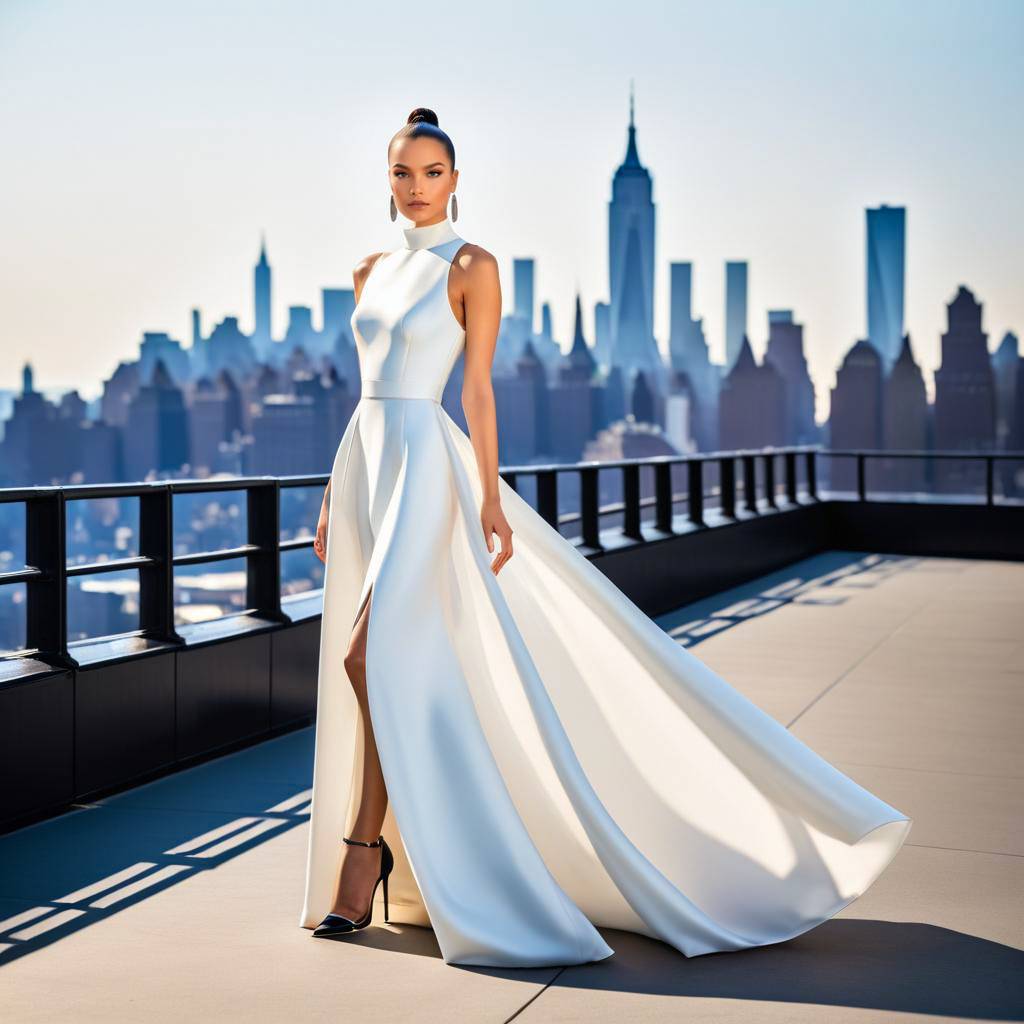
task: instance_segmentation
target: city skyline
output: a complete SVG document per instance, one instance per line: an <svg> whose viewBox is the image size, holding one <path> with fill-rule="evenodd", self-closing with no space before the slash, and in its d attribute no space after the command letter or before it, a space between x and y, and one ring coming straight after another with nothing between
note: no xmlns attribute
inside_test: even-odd
<svg viewBox="0 0 1024 1024"><path fill-rule="evenodd" d="M725 262L744 261L749 268L748 333L758 359L764 354L770 309L789 308L803 325L820 420L843 353L867 335L864 210L884 204L907 207L905 322L932 392L946 305L964 284L983 302L990 349L1024 322L1024 301L1013 277L1021 255L1021 196L998 182L1022 145L994 127L1021 97L1020 74L1008 62L1019 10L995 3L967 21L964 4L908 5L886 16L887 35L847 68L831 70L832 104L815 95L787 113L768 114L769 101L809 82L822 53L807 51L799 75L782 59L791 48L851 31L850 50L882 16L882 5L826 16L805 4L777 4L773 24L787 29L746 73L772 74L758 97L729 86L730 69L751 50L762 11L749 4L727 5L744 16L732 50L710 65L707 52L676 77L655 61L639 76L621 60L550 98L549 111L538 109L539 80L495 120L509 65L473 97L447 69L424 91L402 69L347 108L338 104L340 76L313 60L307 83L331 86L345 132L326 132L325 99L292 109L298 123L287 137L255 161L241 149L238 122L252 126L242 95L278 129L297 88L292 82L275 101L252 70L215 91L201 58L230 28L227 5L204 20L202 40L190 38L200 12L187 4L172 18L157 3L140 16L110 3L84 27L70 5L14 3L0 13L0 118L16 154L3 198L5 221L12 227L0 249L5 313L0 328L0 386L16 389L22 364L31 360L40 389L77 386L91 398L121 360L135 356L144 331L164 331L188 345L191 308L200 307L205 326L236 314L244 330L252 330L251 271L263 232L275 271L274 324L279 333L289 305L318 306L321 287L351 287L350 267L367 252L396 247L399 226L387 221L384 145L412 105L432 105L456 142L462 231L499 257L506 313L512 311L514 258L536 259L536 303L551 302L556 337L565 351L572 340L576 280L581 285L586 339L594 345L593 303L609 300L606 214L613 172L625 150L630 78L635 79L639 159L652 175L655 210L654 326L661 353L667 352L670 262L693 263L693 315L703 319L713 360L724 361ZM188 83L153 67L132 95L118 89L120 75L142 66L130 42L160 24L197 64ZM893 78L885 107L872 106L884 90L878 81L862 87L862 106L835 107L863 64L880 65L902 44L904 77L940 55L945 59L912 89ZM692 6L670 11L646 5L711 48L731 22ZM744 114L744 142L765 161L736 162L721 131L707 130L708 109ZM341 30L331 12L312 4L288 23L291 41ZM246 21L237 46L269 58L273 13L259 8ZM680 106L673 91L701 69L704 108ZM843 138L806 145L826 110L843 119ZM616 20L600 10L587 42L606 51L611 30ZM837 158L857 150L866 135L876 139L855 170ZM44 207L75 215L45 235ZM81 95L56 97L64 76L82 76ZM567 102L593 110L584 131L566 113ZM553 46L576 27L556 11ZM200 116L197 104L205 95L221 115ZM84 29L97 46L68 48ZM83 53L107 75L84 74ZM377 217L366 198L376 188L382 197ZM162 99L148 120L138 116L147 102ZM148 193L132 176L146 170ZM322 115L315 147L310 125ZM39 131L47 112L57 125ZM222 118L238 102L237 119Z"/></svg>

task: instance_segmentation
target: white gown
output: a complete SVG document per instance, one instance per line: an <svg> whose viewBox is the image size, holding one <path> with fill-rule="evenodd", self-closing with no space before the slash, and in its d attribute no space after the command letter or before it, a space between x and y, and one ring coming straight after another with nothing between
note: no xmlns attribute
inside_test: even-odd
<svg viewBox="0 0 1024 1024"><path fill-rule="evenodd" d="M362 374L362 398L340 441L332 470L321 639L312 803L302 928L314 928L331 909L343 837L354 821L361 781L362 740L357 703L342 663L357 612L373 585L366 653L368 701L390 806L382 829L397 861L390 880L391 920L432 926L445 962L509 967L568 965L603 959L614 952L594 926L625 929L663 940L688 956L781 942L820 924L863 893L890 862L908 835L912 820L837 770L672 639L502 480L501 504L513 532L514 557L494 577L480 522L479 474L471 441L439 404L443 389L466 340L446 291L451 261L464 243L449 221L404 230L405 245L374 263L351 320Z"/></svg>

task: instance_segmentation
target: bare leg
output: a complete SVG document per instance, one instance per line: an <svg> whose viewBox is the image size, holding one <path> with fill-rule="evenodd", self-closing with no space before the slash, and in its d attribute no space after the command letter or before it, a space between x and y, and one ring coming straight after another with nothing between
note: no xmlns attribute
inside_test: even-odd
<svg viewBox="0 0 1024 1024"><path fill-rule="evenodd" d="M355 622L344 664L359 705L364 736L364 758L359 808L349 837L366 842L374 841L380 835L386 811L388 796L378 756L367 699L366 670L366 642L373 586ZM366 913L369 903L369 894L381 869L381 847L368 848L339 843L343 852L332 912L356 921Z"/></svg>

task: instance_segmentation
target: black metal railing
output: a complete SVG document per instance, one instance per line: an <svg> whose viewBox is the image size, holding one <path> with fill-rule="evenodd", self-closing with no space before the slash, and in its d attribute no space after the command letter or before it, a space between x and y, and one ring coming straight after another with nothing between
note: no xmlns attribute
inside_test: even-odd
<svg viewBox="0 0 1024 1024"><path fill-rule="evenodd" d="M74 668L78 664L69 651L67 632L67 579L137 569L139 576L139 628L130 635L171 644L184 642L175 625L174 576L175 568L242 557L246 562L246 606L242 612L271 622L288 623L290 618L282 611L280 561L282 553L312 546L313 536L282 540L280 536L280 492L287 488L325 486L330 474L302 476L233 478L0 489L0 504L23 503L25 507L25 568L0 574L0 585L26 584L25 646L8 656L33 657L52 665ZM67 502L106 499L139 498L139 540L138 555L72 565L67 562ZM176 494L245 491L247 510L247 543L228 548L173 554L173 499Z"/></svg>
<svg viewBox="0 0 1024 1024"><path fill-rule="evenodd" d="M997 462L1024 462L1024 452L984 452L888 450L828 449L819 451L820 456L836 459L853 459L855 463L855 494L859 500L867 500L867 468L870 462L887 461L925 461L932 466L946 462L955 462L981 465L984 476L983 500L986 505L996 504L995 467Z"/></svg>
<svg viewBox="0 0 1024 1024"><path fill-rule="evenodd" d="M800 492L798 467L804 467L804 495L811 500L818 498L815 460L822 450L811 446L803 446L590 462L518 465L502 468L501 477L517 491L521 477L532 477L536 482L536 510L549 524L559 529L579 523L582 543L590 549L601 550L600 523L603 518L615 515L622 516L624 536L639 541L643 540L641 525L644 509L654 508L653 528L666 534L672 534L676 505L686 501L688 522L694 527L704 527L706 498L716 496L720 513L727 518L737 517L736 462L741 464L745 510L756 514L761 500L770 508L777 507L775 461L781 458L787 499L795 504ZM580 498L578 512L558 512L560 480L568 476L578 477ZM598 474L621 473L622 500L600 504ZM643 497L639 477L644 468L651 468L654 478L653 496ZM686 491L676 492L672 469L678 466L686 467ZM715 486L709 488L709 466L717 470ZM757 465L761 465L761 488L757 482Z"/></svg>
<svg viewBox="0 0 1024 1024"><path fill-rule="evenodd" d="M69 648L67 622L67 579L135 569L139 575L139 628L130 634L171 645L185 642L175 623L174 568L244 557L246 566L245 613L276 624L290 622L281 601L281 555L312 546L312 535L282 540L280 518L281 492L286 489L325 486L330 474L0 489L0 504L25 504L25 567L0 574L0 587L24 583L26 590L25 643L5 657L31 657L50 665L73 668L78 664ZM999 460L1024 460L1024 453L830 450L807 446L565 464L505 466L501 478L517 490L525 477L535 480L535 510L556 529L579 524L581 544L595 553L602 550L602 521L613 515L620 520L623 537L644 544L644 511L654 509L649 525L662 537L677 531L676 507L686 502L684 530L708 529L708 499L715 497L718 521L779 510L781 500L791 506L819 501L818 458L855 458L857 500L867 501L866 465L876 459L962 460L984 464L985 504L996 504L994 464ZM139 498L139 543L137 556L69 565L67 558L67 502L107 498ZM248 511L246 542L233 547L174 554L174 495L244 490ZM579 510L559 513L560 482L567 476L578 478ZM621 473L621 500L600 503L599 474ZM641 470L653 472L653 494L643 495ZM685 490L675 491L673 468L684 467ZM781 481L777 482L775 469L781 461Z"/></svg>

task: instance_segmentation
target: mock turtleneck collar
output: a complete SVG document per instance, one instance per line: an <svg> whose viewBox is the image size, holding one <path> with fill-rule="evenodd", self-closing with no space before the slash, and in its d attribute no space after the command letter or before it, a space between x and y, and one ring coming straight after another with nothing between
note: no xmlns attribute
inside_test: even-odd
<svg viewBox="0 0 1024 1024"><path fill-rule="evenodd" d="M432 248L458 238L449 218L445 217L442 221L426 226L415 226L411 228L403 228L406 248L411 249Z"/></svg>

